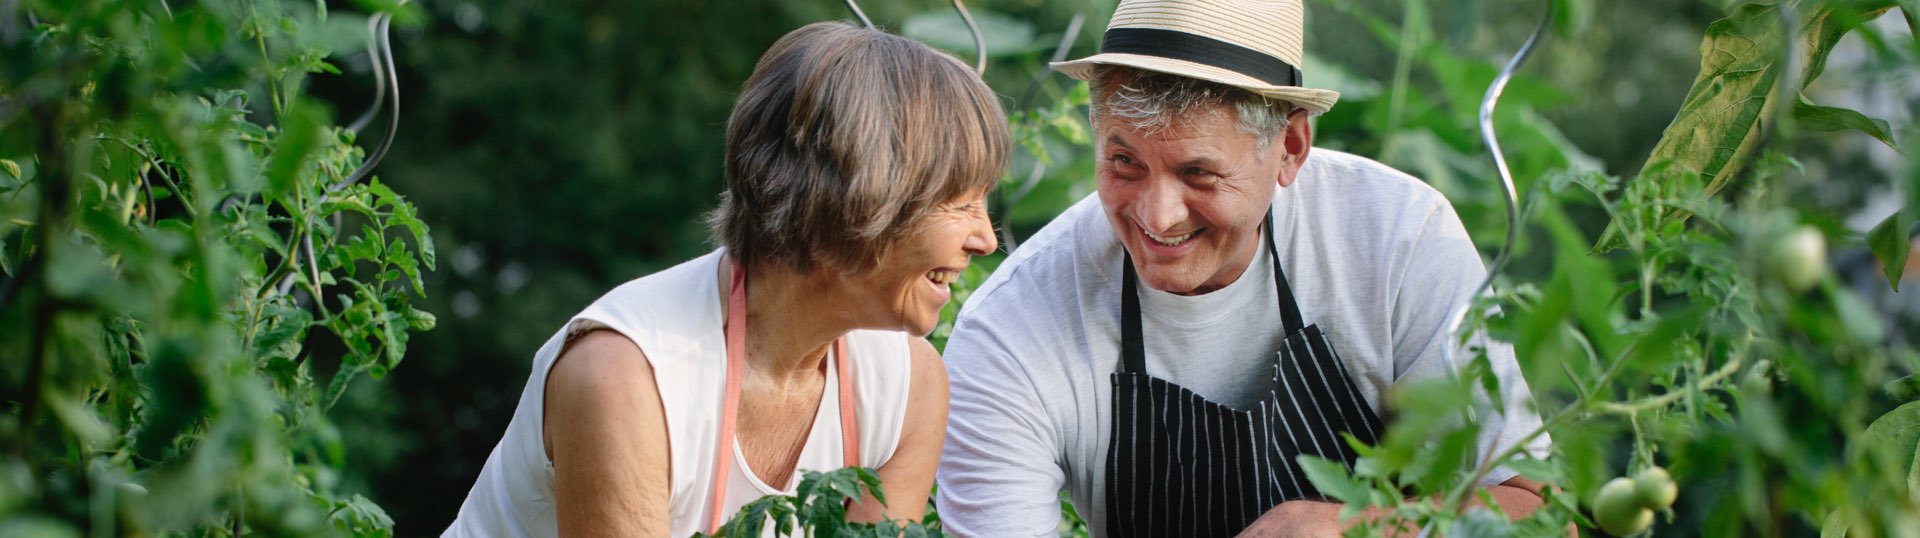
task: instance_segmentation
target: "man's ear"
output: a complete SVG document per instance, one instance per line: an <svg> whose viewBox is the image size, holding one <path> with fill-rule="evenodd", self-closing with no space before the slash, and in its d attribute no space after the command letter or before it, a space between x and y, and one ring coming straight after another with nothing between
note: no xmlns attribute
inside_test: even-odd
<svg viewBox="0 0 1920 538"><path fill-rule="evenodd" d="M1287 127L1281 134L1276 148L1280 158L1284 159L1277 181L1281 189L1292 185L1312 146L1312 134L1308 112L1303 108L1296 108L1289 116Z"/></svg>

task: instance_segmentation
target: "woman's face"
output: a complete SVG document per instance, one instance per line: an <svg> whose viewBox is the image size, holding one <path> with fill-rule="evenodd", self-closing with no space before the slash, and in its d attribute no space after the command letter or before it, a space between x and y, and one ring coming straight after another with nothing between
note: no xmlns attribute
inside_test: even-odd
<svg viewBox="0 0 1920 538"><path fill-rule="evenodd" d="M997 240L987 214L985 202L986 188L936 206L915 225L913 230L899 240L872 271L850 277L850 287L859 298L855 304L865 306L862 326L905 331L918 336L930 333L938 321L940 311L951 297L950 286L967 267L970 257L989 254L997 249Z"/></svg>

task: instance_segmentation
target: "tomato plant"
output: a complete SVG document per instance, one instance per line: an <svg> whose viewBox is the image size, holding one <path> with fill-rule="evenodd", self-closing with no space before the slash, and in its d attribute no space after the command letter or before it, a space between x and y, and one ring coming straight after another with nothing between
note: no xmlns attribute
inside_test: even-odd
<svg viewBox="0 0 1920 538"><path fill-rule="evenodd" d="M414 13L390 4L372 16L328 12L325 3L254 1L157 2L28 0L0 6L0 203L0 271L7 276L0 301L0 454L0 536L151 535L390 535L394 524L373 501L338 487L345 462L340 434L326 413L357 378L380 378L403 359L410 333L432 328L436 318L409 305L425 291L419 274L437 263L428 228L405 198L366 173L369 155L358 144L359 129L335 126L327 106L301 97L307 76L340 73L329 58L367 45L369 24Z"/></svg>

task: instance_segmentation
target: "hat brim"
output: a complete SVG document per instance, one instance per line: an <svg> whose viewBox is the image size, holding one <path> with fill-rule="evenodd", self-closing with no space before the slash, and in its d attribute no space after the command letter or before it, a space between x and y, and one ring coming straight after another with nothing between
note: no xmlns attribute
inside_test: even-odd
<svg viewBox="0 0 1920 538"><path fill-rule="evenodd" d="M1085 81L1091 78L1095 66L1103 64L1125 66L1214 82L1240 88L1266 97L1288 101L1307 110L1314 115L1325 113L1337 102L1339 95L1336 91L1292 86L1277 86L1227 69L1181 60L1126 53L1102 53L1080 59L1049 64L1053 69L1076 79Z"/></svg>

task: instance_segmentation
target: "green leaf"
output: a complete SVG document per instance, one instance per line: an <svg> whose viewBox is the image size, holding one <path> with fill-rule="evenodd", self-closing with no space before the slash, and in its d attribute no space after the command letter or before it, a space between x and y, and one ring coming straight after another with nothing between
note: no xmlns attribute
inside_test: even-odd
<svg viewBox="0 0 1920 538"><path fill-rule="evenodd" d="M1632 352L1626 359L1634 366L1646 371L1659 371L1669 366L1677 359L1684 358L1686 354L1676 352L1683 346L1692 345L1689 335L1698 330L1705 319L1707 311L1697 305L1679 312L1662 316L1652 328L1635 341Z"/></svg>
<svg viewBox="0 0 1920 538"><path fill-rule="evenodd" d="M1454 521L1448 536L1495 537L1504 537L1514 535L1513 525L1505 515L1483 507L1471 509L1462 517Z"/></svg>
<svg viewBox="0 0 1920 538"><path fill-rule="evenodd" d="M1915 220L1914 214L1920 213L1920 208L1910 207L1892 214L1869 231L1867 241L1869 247L1882 266L1884 274L1893 290L1897 292L1910 256L1911 242L1911 233Z"/></svg>
<svg viewBox="0 0 1920 538"><path fill-rule="evenodd" d="M1873 421L1861 435L1862 446L1883 451L1888 455L1898 458L1895 462L1908 464L1907 472L1909 489L1920 494L1920 402L1909 402L1890 411Z"/></svg>
<svg viewBox="0 0 1920 538"><path fill-rule="evenodd" d="M307 328L312 322L312 315L304 310L284 305L276 304L269 307L260 325L265 328L255 335L251 352L254 357L283 356L287 354L274 354L283 344L300 339L305 333Z"/></svg>
<svg viewBox="0 0 1920 538"><path fill-rule="evenodd" d="M1364 484L1350 476L1344 464L1331 460L1310 455L1301 455L1295 459L1302 467L1312 484L1322 493L1329 497L1351 503L1356 502L1364 502L1371 490Z"/></svg>
<svg viewBox="0 0 1920 538"><path fill-rule="evenodd" d="M334 404L346 390L353 377L368 367L363 364L343 364L330 381L321 399L322 409L331 409Z"/></svg>
<svg viewBox="0 0 1920 538"><path fill-rule="evenodd" d="M381 507L372 501L356 493L349 501L338 504L338 509L331 515L336 528L352 533L357 536L389 535L394 523Z"/></svg>
<svg viewBox="0 0 1920 538"><path fill-rule="evenodd" d="M1846 538L1847 532L1850 527L1848 520L1842 516L1842 514L1836 511L1828 514L1821 528L1820 534L1821 538Z"/></svg>
<svg viewBox="0 0 1920 538"><path fill-rule="evenodd" d="M94 246L81 243L64 234L47 245L43 245L46 267L44 272L49 292L58 297L79 300L100 295L113 279L111 262Z"/></svg>
<svg viewBox="0 0 1920 538"><path fill-rule="evenodd" d="M1563 474L1558 464L1553 460L1544 460L1525 458L1519 458L1505 462L1503 466L1531 480L1545 484L1558 484L1563 482Z"/></svg>
<svg viewBox="0 0 1920 538"><path fill-rule="evenodd" d="M1664 181L1671 174L1696 173L1706 180L1706 194L1712 196L1737 177L1747 163L1736 160L1753 154L1768 114L1778 106L1776 88L1787 66L1781 61L1788 36L1783 35L1780 13L1774 4L1747 3L1737 7L1731 15L1709 26L1700 48L1701 68L1678 112L1649 157L1638 181ZM1807 45L1808 65L1800 83L1803 88L1818 76L1830 51L1855 23L1878 17L1894 3L1889 0L1874 0L1845 6L1824 5L1795 21L1803 36L1793 36ZM1596 250L1609 250L1621 246L1619 223L1610 224L1597 243ZM1687 215L1674 209L1662 212L1662 222L1684 219ZM1653 174L1656 165L1672 164L1668 174ZM1844 16L1835 16L1838 9L1849 10Z"/></svg>
<svg viewBox="0 0 1920 538"><path fill-rule="evenodd" d="M976 49L973 35L955 10L949 9L937 9L910 15L901 28L902 35L921 41L931 46L953 52L962 57L971 59ZM970 7L969 12L978 26L988 57L998 57L1025 53L1046 49L1049 44L1035 38L1035 27L1027 21L977 7Z"/></svg>
<svg viewBox="0 0 1920 538"><path fill-rule="evenodd" d="M0 521L0 536L23 538L79 538L83 535L69 524L44 516L28 512L13 514Z"/></svg>
<svg viewBox="0 0 1920 538"><path fill-rule="evenodd" d="M6 173L10 180L18 181L23 179L23 173L19 164L12 160L8 159L0 159L0 170Z"/></svg>
<svg viewBox="0 0 1920 538"><path fill-rule="evenodd" d="M64 427L84 445L94 445L108 440L113 435L111 431L90 406L58 389L50 389L42 394L42 401Z"/></svg>
<svg viewBox="0 0 1920 538"><path fill-rule="evenodd" d="M855 467L854 470L858 478L865 486L867 492L874 496L877 501L884 507L887 503L885 494L881 480L876 473L871 469L860 467Z"/></svg>
<svg viewBox="0 0 1920 538"><path fill-rule="evenodd" d="M1834 132L1848 130L1856 130L1869 135L1897 151L1900 147L1895 143L1889 124L1884 120L1869 117L1855 110L1812 104L1803 93L1795 104L1794 117L1797 125L1808 130L1818 132Z"/></svg>
<svg viewBox="0 0 1920 538"><path fill-rule="evenodd" d="M385 367L389 368L397 366L404 357L407 341L407 334L401 327L405 327L405 317L399 313L387 312L382 316L380 325L384 347L386 362Z"/></svg>
<svg viewBox="0 0 1920 538"><path fill-rule="evenodd" d="M1564 37L1573 37L1583 33L1590 23L1593 17L1593 2L1588 0L1552 0L1553 8L1552 27L1557 35Z"/></svg>
<svg viewBox="0 0 1920 538"><path fill-rule="evenodd" d="M1908 485L1909 498L1920 498L1920 448L1916 448L1914 458L1909 462Z"/></svg>
<svg viewBox="0 0 1920 538"><path fill-rule="evenodd" d="M437 324L437 318L431 313L408 306L404 314L409 329L416 332L425 332L434 329Z"/></svg>
<svg viewBox="0 0 1920 538"><path fill-rule="evenodd" d="M300 175L324 136L328 118L320 107L297 100L282 119L281 134L266 166L268 197L277 197L294 191L300 183Z"/></svg>
<svg viewBox="0 0 1920 538"><path fill-rule="evenodd" d="M436 268L437 264L437 258L435 248L427 225L417 217L417 211L415 207L402 201L394 209L393 218L408 229L418 246L421 260L429 270Z"/></svg>
<svg viewBox="0 0 1920 538"><path fill-rule="evenodd" d="M321 202L320 209L320 215L325 216L344 211L350 211L370 216L375 215L376 211L363 200L364 194L356 192L351 194L343 192L331 195Z"/></svg>

